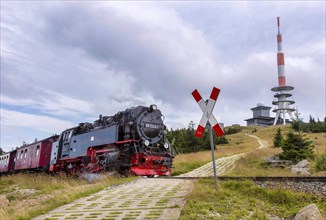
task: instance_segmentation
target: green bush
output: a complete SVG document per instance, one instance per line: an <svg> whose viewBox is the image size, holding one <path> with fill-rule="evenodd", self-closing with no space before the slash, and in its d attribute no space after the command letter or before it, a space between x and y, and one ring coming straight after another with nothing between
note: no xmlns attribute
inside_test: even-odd
<svg viewBox="0 0 326 220"><path fill-rule="evenodd" d="M293 161L295 163L299 162L301 160L309 158L313 158L314 156L313 150L314 146L313 142L306 138L303 138L300 134L296 134L292 132L288 132L290 133L287 133L287 136L282 145L283 152L279 155L280 159Z"/></svg>
<svg viewBox="0 0 326 220"><path fill-rule="evenodd" d="M242 128L239 126L233 126L225 129L225 134L228 135L238 133L242 131Z"/></svg>
<svg viewBox="0 0 326 220"><path fill-rule="evenodd" d="M310 115L310 119L309 122L303 122L302 119L298 118L296 119L298 120L294 120L291 125L294 131L301 131L315 133L319 133L326 132L326 117L323 122L318 119L316 123L316 120L312 117Z"/></svg>
<svg viewBox="0 0 326 220"><path fill-rule="evenodd" d="M281 147L282 145L283 140L283 136L281 132L281 130L279 127L276 133L275 133L273 141L274 145L274 147Z"/></svg>
<svg viewBox="0 0 326 220"><path fill-rule="evenodd" d="M194 123L190 121L188 128L185 128L173 130L172 129L167 132L167 139L170 140L176 139L174 146L173 144L174 151L175 150L179 153L188 153L202 151L206 150L210 150L210 139L209 132L207 129L200 139L195 136L195 132ZM225 135L219 138L216 135L214 131L213 134L213 141L215 145L226 144L228 143L228 140L225 136Z"/></svg>
<svg viewBox="0 0 326 220"><path fill-rule="evenodd" d="M317 159L316 168L317 171L326 171L326 154L324 154L320 155Z"/></svg>

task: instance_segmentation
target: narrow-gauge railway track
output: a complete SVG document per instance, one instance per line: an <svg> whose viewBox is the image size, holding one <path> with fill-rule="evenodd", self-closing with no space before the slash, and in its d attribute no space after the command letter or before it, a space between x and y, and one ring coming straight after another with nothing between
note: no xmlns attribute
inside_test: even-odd
<svg viewBox="0 0 326 220"><path fill-rule="evenodd" d="M326 177L322 176L285 176L265 177L234 177L224 176L220 176L216 178L221 181L233 180L238 181L246 180L259 181L265 182L269 181L278 182L326 182ZM187 180L206 179L210 179L214 178L213 176L199 177L195 177L175 176L170 176L168 177L158 177L156 178L169 179L182 179Z"/></svg>
<svg viewBox="0 0 326 220"><path fill-rule="evenodd" d="M218 176L218 182L229 181L227 180L239 181L250 180L263 187L274 188L291 189L296 191L300 191L313 194L322 196L326 196L326 176L286 176L264 177L240 177ZM164 177L167 179L176 179L174 180L181 179L191 181L202 179L213 179L213 176L207 177L183 177L178 176L174 177Z"/></svg>

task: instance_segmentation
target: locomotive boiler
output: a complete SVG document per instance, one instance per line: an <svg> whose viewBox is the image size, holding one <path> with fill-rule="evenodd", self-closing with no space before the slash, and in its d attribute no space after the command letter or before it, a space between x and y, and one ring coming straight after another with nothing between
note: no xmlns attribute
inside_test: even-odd
<svg viewBox="0 0 326 220"><path fill-rule="evenodd" d="M170 147L165 136L165 131L166 127L163 122L163 116L160 110L154 104L148 107L141 106L130 108L123 111L119 112L113 116L104 116L100 115L98 120L93 123L81 123L77 126L66 130L62 132L57 141L52 144L52 148L50 164L50 171L58 171L63 170L78 175L83 172L88 172L92 173L107 170L116 170L124 174L143 175L147 176L162 175L171 175L172 157L170 151Z"/></svg>

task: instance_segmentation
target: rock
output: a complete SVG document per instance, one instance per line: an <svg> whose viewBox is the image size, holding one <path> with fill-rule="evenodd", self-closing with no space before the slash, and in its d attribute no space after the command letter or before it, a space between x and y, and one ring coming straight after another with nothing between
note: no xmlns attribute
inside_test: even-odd
<svg viewBox="0 0 326 220"><path fill-rule="evenodd" d="M310 163L306 160L301 160L303 161L298 162L295 166L299 168L309 168L310 167Z"/></svg>
<svg viewBox="0 0 326 220"><path fill-rule="evenodd" d="M264 159L267 164L273 167L283 167L283 168L288 166L292 164L292 162L288 160L282 160L278 158L280 157L276 156L270 156L272 157L268 157Z"/></svg>
<svg viewBox="0 0 326 220"><path fill-rule="evenodd" d="M315 204L310 204L302 209L295 215L294 220L323 220L323 218L318 208Z"/></svg>
<svg viewBox="0 0 326 220"><path fill-rule="evenodd" d="M308 171L310 167L310 163L306 160L301 160L303 161L298 162L296 165L292 166L291 171L291 173L298 174L306 175L310 175L310 173Z"/></svg>
<svg viewBox="0 0 326 220"><path fill-rule="evenodd" d="M291 173L296 174L306 175L310 175L310 173L309 173L307 168L300 168L292 167L291 169Z"/></svg>

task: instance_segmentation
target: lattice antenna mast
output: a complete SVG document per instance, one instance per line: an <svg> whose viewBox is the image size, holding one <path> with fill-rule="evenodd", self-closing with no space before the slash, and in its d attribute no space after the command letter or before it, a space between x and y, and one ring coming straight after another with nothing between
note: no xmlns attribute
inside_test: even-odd
<svg viewBox="0 0 326 220"><path fill-rule="evenodd" d="M284 53L283 54L282 36L280 30L280 20L278 16L277 18L278 33L277 36L277 47L278 51L277 54L278 76L278 86L271 89L275 92L277 93L273 96L277 99L272 100L274 101L271 103L277 107L272 111L277 113L274 121L274 125L278 124L281 114L283 117L283 123L285 126L286 122L286 113L293 120L294 118L292 112L296 110L295 109L289 106L296 103L292 100L287 99L293 95L288 91L291 91L295 88L286 84L285 70Z"/></svg>

